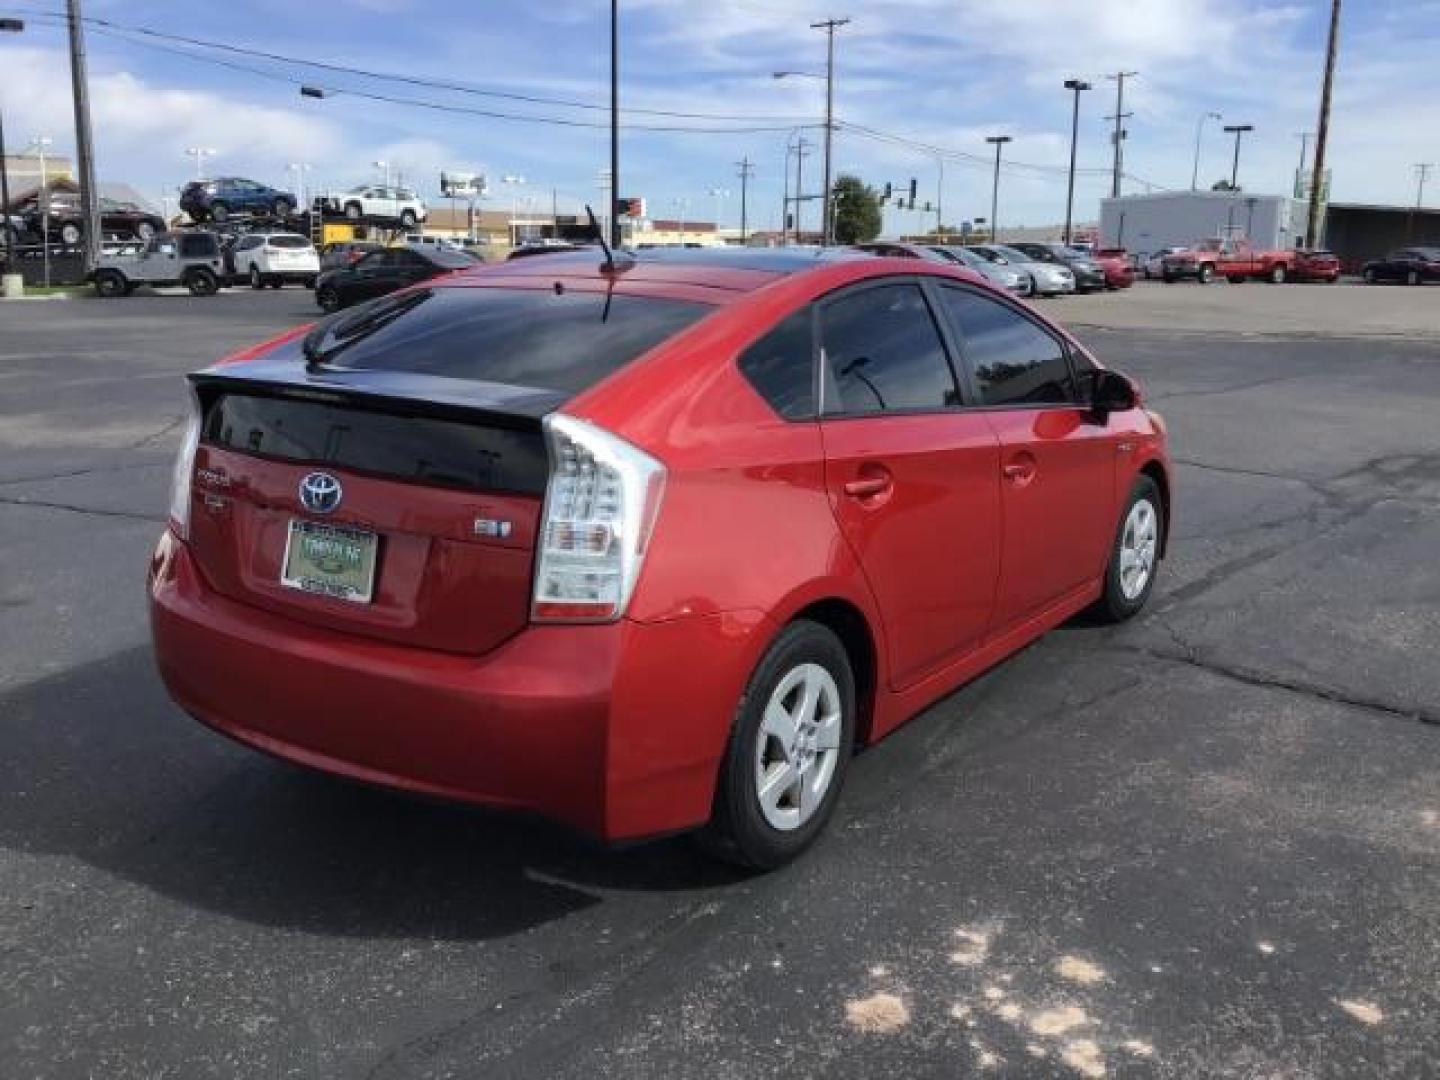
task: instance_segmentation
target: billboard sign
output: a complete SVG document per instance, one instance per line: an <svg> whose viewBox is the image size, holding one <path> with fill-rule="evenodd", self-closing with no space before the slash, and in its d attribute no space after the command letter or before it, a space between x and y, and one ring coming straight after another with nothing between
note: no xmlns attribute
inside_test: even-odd
<svg viewBox="0 0 1440 1080"><path fill-rule="evenodd" d="M443 171L440 178L440 190L444 196L454 198L470 198L483 197L488 194L488 183L484 174L454 171Z"/></svg>
<svg viewBox="0 0 1440 1080"><path fill-rule="evenodd" d="M646 200L642 196L616 199L616 215L638 219L646 217Z"/></svg>

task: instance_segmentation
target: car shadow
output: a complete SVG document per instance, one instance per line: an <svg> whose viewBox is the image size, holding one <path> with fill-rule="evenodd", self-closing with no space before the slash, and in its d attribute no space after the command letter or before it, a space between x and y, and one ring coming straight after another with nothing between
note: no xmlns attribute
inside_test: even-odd
<svg viewBox="0 0 1440 1080"><path fill-rule="evenodd" d="M147 648L136 648L0 696L0 846L17 851L77 860L184 903L244 921L330 935L478 940L509 936L602 903L605 890L701 890L742 881L745 875L707 860L682 837L613 851L544 823L400 795L293 767L229 743L191 720L168 701Z"/></svg>

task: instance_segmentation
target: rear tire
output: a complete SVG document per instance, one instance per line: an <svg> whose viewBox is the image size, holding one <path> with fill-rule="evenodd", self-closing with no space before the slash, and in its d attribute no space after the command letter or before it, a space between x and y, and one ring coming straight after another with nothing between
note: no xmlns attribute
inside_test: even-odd
<svg viewBox="0 0 1440 1080"><path fill-rule="evenodd" d="M1282 264L1275 264L1271 269L1268 276L1268 280L1273 284L1284 284L1287 279L1287 268Z"/></svg>
<svg viewBox="0 0 1440 1080"><path fill-rule="evenodd" d="M797 620L783 629L760 660L738 704L715 793L712 818L698 838L702 846L713 856L755 869L774 869L795 858L815 840L832 814L844 782L854 742L856 705L854 676L845 648L831 629L809 620Z"/></svg>
<svg viewBox="0 0 1440 1080"><path fill-rule="evenodd" d="M1209 284L1213 277L1214 272L1214 268L1212 264L1202 264L1198 266L1197 277L1199 284L1204 285Z"/></svg>
<svg viewBox="0 0 1440 1080"><path fill-rule="evenodd" d="M1105 575L1104 590L1093 610L1105 621L1122 622L1136 615L1145 605L1153 589L1158 567L1161 541L1165 533L1164 506L1157 484L1149 476L1141 475L1136 479L1118 525Z"/></svg>
<svg viewBox="0 0 1440 1080"><path fill-rule="evenodd" d="M251 288L255 290L263 289L264 281L257 265L251 264L248 274L248 282Z"/></svg>
<svg viewBox="0 0 1440 1080"><path fill-rule="evenodd" d="M413 210L405 209L400 216L400 223L402 227L407 230L411 230L417 225L418 221L416 214Z"/></svg>
<svg viewBox="0 0 1440 1080"><path fill-rule="evenodd" d="M343 305L338 291L332 286L326 285L318 288L316 295L317 304L327 313L332 313L339 310Z"/></svg>
<svg viewBox="0 0 1440 1080"><path fill-rule="evenodd" d="M115 270L101 270L96 273L94 280L94 285L97 295L104 298L116 298L128 295L130 290L123 274Z"/></svg>
<svg viewBox="0 0 1440 1080"><path fill-rule="evenodd" d="M229 216L229 208L222 202L212 203L209 208L207 216L215 223L222 223L228 220Z"/></svg>
<svg viewBox="0 0 1440 1080"><path fill-rule="evenodd" d="M363 215L363 208L361 204L357 202L350 202L345 205L344 212L347 219L354 221L358 221Z"/></svg>
<svg viewBox="0 0 1440 1080"><path fill-rule="evenodd" d="M218 290L218 282L214 274L204 269L197 269L192 271L187 275L185 283L191 295L198 297L205 297L214 295Z"/></svg>

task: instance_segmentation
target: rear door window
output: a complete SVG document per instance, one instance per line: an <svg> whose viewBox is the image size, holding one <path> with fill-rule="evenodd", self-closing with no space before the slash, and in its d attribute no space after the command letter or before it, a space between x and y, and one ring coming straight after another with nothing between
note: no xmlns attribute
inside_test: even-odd
<svg viewBox="0 0 1440 1080"><path fill-rule="evenodd" d="M976 385L981 404L991 406L1012 406L1070 404L1076 400L1074 381L1064 345L1056 337L1011 306L964 288L943 285L939 290L941 304L960 336L964 359Z"/></svg>
<svg viewBox="0 0 1440 1080"><path fill-rule="evenodd" d="M197 234L195 235L185 235L180 237L180 252L182 256L191 257L209 257L216 253L217 245L214 237L208 234Z"/></svg>
<svg viewBox="0 0 1440 1080"><path fill-rule="evenodd" d="M959 405L959 394L938 329L919 286L910 281L862 288L828 301L822 309L822 333L827 370L826 413L867 414L912 410L941 410Z"/></svg>
<svg viewBox="0 0 1440 1080"><path fill-rule="evenodd" d="M410 372L547 389L573 394L590 387L645 352L699 320L712 309L709 305L664 299L575 291L456 287L408 292L322 322L305 340L312 361L340 368Z"/></svg>

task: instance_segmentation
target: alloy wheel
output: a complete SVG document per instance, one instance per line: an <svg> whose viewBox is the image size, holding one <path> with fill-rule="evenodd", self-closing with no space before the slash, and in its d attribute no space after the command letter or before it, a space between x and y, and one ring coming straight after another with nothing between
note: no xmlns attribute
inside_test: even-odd
<svg viewBox="0 0 1440 1080"><path fill-rule="evenodd" d="M1119 558L1119 575L1121 590L1127 600L1134 601L1142 595L1150 579L1156 554L1158 534L1158 520L1155 508L1149 500L1142 498L1135 502L1127 516L1121 539Z"/></svg>
<svg viewBox="0 0 1440 1080"><path fill-rule="evenodd" d="M822 804L835 776L843 729L842 698L834 678L822 665L804 662L790 670L777 684L766 705L755 753L755 787L764 819L775 830L790 832L803 826Z"/></svg>

